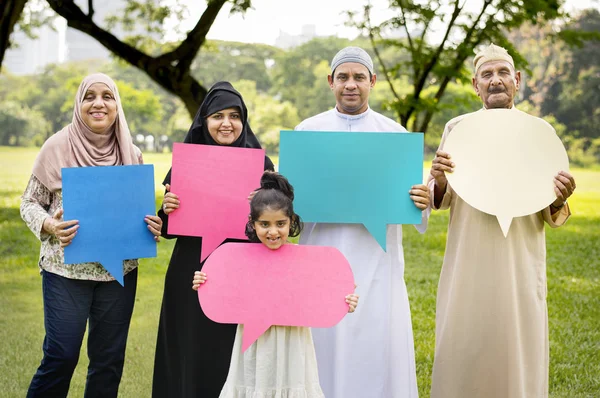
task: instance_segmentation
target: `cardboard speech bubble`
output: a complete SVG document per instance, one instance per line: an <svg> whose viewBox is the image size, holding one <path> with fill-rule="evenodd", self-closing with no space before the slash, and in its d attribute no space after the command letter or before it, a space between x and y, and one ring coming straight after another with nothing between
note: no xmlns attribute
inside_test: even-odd
<svg viewBox="0 0 600 398"><path fill-rule="evenodd" d="M423 133L391 133L280 131L280 172L288 178L295 190L295 209L305 222L342 223L363 223L385 251L387 224L421 224L421 211L415 206L408 193L412 186L423 182Z"/></svg>
<svg viewBox="0 0 600 398"><path fill-rule="evenodd" d="M556 199L553 178L559 171L569 171L569 162L565 148L553 129L548 123L541 119L516 110L500 109L492 109L474 113L466 117L456 125L446 139L442 150L449 153L455 165L454 172L446 174L450 184L457 194L471 206L483 212L496 216L506 238L513 218L533 214L545 208Z"/></svg>
<svg viewBox="0 0 600 398"><path fill-rule="evenodd" d="M205 314L215 322L224 323L244 324L244 330L242 348L244 352L263 333L272 325L318 327L331 327L338 323L348 312L348 306L344 297L354 291L354 281L350 265L341 252L332 247L287 244L276 250L272 250L261 244L239 243L226 243L214 251L203 266L203 270L207 275L207 282L198 289L199 300Z"/></svg>
<svg viewBox="0 0 600 398"><path fill-rule="evenodd" d="M144 217L155 213L154 169L153 165L130 165L126 166L110 166L62 168L63 220L79 220L80 227L75 238L64 250L64 260L66 264L72 264L88 262L99 262L123 286L123 260L141 258L156 257L157 249L153 234L148 230Z"/></svg>
<svg viewBox="0 0 600 398"><path fill-rule="evenodd" d="M219 146L175 143L173 149L171 191L179 196L181 206L169 216L168 234L202 237L202 261L227 238L246 239L245 228L249 212L248 194L259 187L264 168L265 150Z"/></svg>

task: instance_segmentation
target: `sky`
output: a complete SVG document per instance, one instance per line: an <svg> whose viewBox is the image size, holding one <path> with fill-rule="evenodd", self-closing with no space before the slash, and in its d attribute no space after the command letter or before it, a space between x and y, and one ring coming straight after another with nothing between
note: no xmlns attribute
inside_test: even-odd
<svg viewBox="0 0 600 398"><path fill-rule="evenodd" d="M320 36L336 35L340 37L353 38L357 35L356 31L344 25L347 19L343 12L350 10L360 11L366 0L252 0L253 9L248 10L244 16L229 14L230 7L227 3L221 11L207 36L210 39L263 43L273 45L280 31L293 35L300 35L303 25L315 25L316 34ZM185 32L192 28L205 8L206 2L195 0L182 0L188 5L189 17L181 26ZM567 0L564 7L569 11L593 7L600 10L600 0ZM380 20L386 17L389 0L371 0L373 7L373 20ZM465 0L468 6L477 6L480 0Z"/></svg>

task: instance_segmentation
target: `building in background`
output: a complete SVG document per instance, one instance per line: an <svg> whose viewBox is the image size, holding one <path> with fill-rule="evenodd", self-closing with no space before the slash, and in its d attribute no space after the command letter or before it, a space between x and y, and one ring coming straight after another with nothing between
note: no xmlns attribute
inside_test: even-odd
<svg viewBox="0 0 600 398"><path fill-rule="evenodd" d="M48 64L64 62L65 56L66 45L65 38L65 25L64 20L55 22L55 29L49 26L44 26L37 30L36 34L39 38L33 39L29 38L24 32L20 31L13 32L11 39L17 45L7 50L5 54L5 58L3 62L3 67L11 73L19 75L31 74L39 72Z"/></svg>
<svg viewBox="0 0 600 398"><path fill-rule="evenodd" d="M313 23L309 25L303 25L301 29L301 35L292 35L287 33L280 30L279 35L275 41L275 46L283 49L287 49L298 46L309 41L317 36L316 31L316 27Z"/></svg>
<svg viewBox="0 0 600 398"><path fill-rule="evenodd" d="M48 26L43 26L35 32L38 38L34 39L28 38L24 33L19 31L13 33L12 39L16 46L7 51L3 65L10 73L21 75L38 73L49 64L92 59L107 60L110 56L110 52L96 40L84 33L66 26L66 21L60 16L56 21L54 30ZM127 2L126 0L96 0L93 18L94 22L101 27L106 28L105 20L108 16L117 14L123 10ZM122 40L128 33L118 26L111 30L112 34ZM88 13L88 0L75 0L84 13Z"/></svg>

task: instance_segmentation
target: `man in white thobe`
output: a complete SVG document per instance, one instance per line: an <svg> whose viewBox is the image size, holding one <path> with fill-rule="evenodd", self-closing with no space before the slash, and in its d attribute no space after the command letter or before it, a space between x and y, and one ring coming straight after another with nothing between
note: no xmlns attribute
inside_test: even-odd
<svg viewBox="0 0 600 398"><path fill-rule="evenodd" d="M313 329L313 334L322 388L326 398L416 398L418 394L416 382L414 347L409 304L404 277L404 263L401 225L387 225L387 252L385 252L362 224L348 224L318 223L306 224L300 238L300 244L335 246L340 250L350 262L361 299L356 313L346 317L335 327L327 329ZM370 109L368 105L369 94L376 82L372 60L365 51L357 47L347 47L339 52L333 59L328 80L336 99L335 108L305 120L297 126L295 130L323 131L382 132L407 132L400 124ZM422 223L416 227L422 234L426 230L429 213L429 194L426 185L420 184L412 187L409 194L417 207L423 211Z"/></svg>
<svg viewBox="0 0 600 398"><path fill-rule="evenodd" d="M453 171L454 164L448 153L438 150L432 166L429 184L434 209L451 209L445 253L438 290L436 312L436 344L432 380L431 398L546 398L548 394L549 341L546 296L546 255L544 222L555 228L564 224L571 212L566 201L575 188L575 181L569 173L562 171L554 177L556 199L547 209L531 215L513 218L507 237L503 235L496 217L482 212L472 207L459 197L448 183L444 173ZM505 49L492 44L475 57L473 85L484 106L480 112L496 108L508 108L520 113L514 106L514 99L521 80L520 73L515 71L513 59ZM467 115L462 115L448 122L443 134L441 148L454 127Z"/></svg>

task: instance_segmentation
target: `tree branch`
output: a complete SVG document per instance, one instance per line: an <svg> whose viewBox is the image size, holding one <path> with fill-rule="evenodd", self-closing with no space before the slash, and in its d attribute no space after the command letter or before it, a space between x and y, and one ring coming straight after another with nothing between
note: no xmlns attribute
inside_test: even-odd
<svg viewBox="0 0 600 398"><path fill-rule="evenodd" d="M406 23L406 16L404 11L404 7L402 6L402 2L399 2L400 11L404 29L407 36L407 41L408 39L409 46L411 53L411 59L415 59L415 54L416 56L414 44Z"/></svg>
<svg viewBox="0 0 600 398"><path fill-rule="evenodd" d="M457 55L454 63L452 67L456 69L463 65L469 55L464 49L465 47L474 48L483 41L483 33L494 20L493 16L489 16L485 24L485 28L480 30L481 34L470 44L472 36L478 30L476 29L487 8L491 4L492 0L486 0L482 10L467 32L465 38L457 50ZM438 104L452 78L451 76L445 76L440 85L434 97L436 103ZM419 128L419 131L426 131L428 125L431 121L434 113L434 109L428 109L424 118Z"/></svg>
<svg viewBox="0 0 600 398"><path fill-rule="evenodd" d="M27 0L0 0L0 65L2 65L6 50L7 50L10 45L10 36L14 30L14 26L17 24L25 6Z"/></svg>
<svg viewBox="0 0 600 398"><path fill-rule="evenodd" d="M176 62L181 69L189 69L200 48L205 42L207 33L208 33L223 5L228 1L226 0L209 1L207 7L195 26L188 34L185 40L175 49L158 57L161 62L166 62L171 63Z"/></svg>
<svg viewBox="0 0 600 398"><path fill-rule="evenodd" d="M389 85L391 91L396 100L399 101L401 100L395 89L390 77L389 72L384 62L376 45L375 38L374 39L373 29L371 25L370 14L368 7L365 7L365 15L366 19L367 29L373 50L382 68L384 76Z"/></svg>
<svg viewBox="0 0 600 398"><path fill-rule="evenodd" d="M437 63L441 55L445 48L445 44L447 41L451 31L454 26L456 20L462 10L459 6L459 0L456 0L454 4L454 9L450 20L444 36L442 41L429 61L424 67L422 73L417 82L413 95L416 101L419 98L420 94L424 87L427 80L428 76L434 67ZM416 108L412 105L408 112L408 118Z"/></svg>
<svg viewBox="0 0 600 398"><path fill-rule="evenodd" d="M94 12L95 12L94 9L93 0L88 0L88 15L90 19L93 18Z"/></svg>
<svg viewBox="0 0 600 398"><path fill-rule="evenodd" d="M89 35L117 56L146 73L151 79L167 90L181 98L191 116L195 114L207 91L191 76L189 66L185 67L186 63L173 65L168 58L152 57L121 41L110 33L96 25L92 19L87 15L71 0L46 0L52 9L67 20L69 26ZM207 32L210 26L202 28ZM193 58L195 53L186 55Z"/></svg>
<svg viewBox="0 0 600 398"><path fill-rule="evenodd" d="M68 26L87 34L97 41L109 50L133 65L142 68L154 58L123 42L113 35L100 27L93 21L91 17L85 14L73 0L47 0L48 3L55 12L66 19Z"/></svg>

